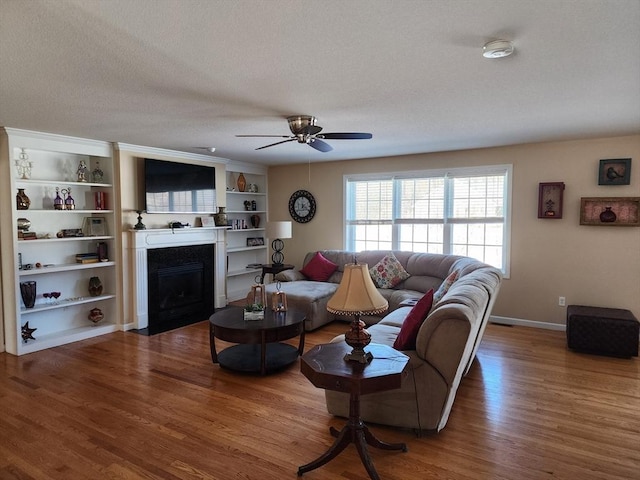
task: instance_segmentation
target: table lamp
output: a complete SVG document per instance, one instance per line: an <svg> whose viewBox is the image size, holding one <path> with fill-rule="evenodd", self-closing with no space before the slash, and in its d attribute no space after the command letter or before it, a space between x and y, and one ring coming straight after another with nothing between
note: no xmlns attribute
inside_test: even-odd
<svg viewBox="0 0 640 480"><path fill-rule="evenodd" d="M342 315L353 316L353 320L350 326L350 330L345 333L345 342L354 349L345 355L344 360L357 362L365 364L371 361L374 356L369 352L365 352L364 347L370 343L371 337L365 328L365 324L359 317L363 315L375 315L385 312L388 307L388 302L378 291L372 281L367 264L346 264L342 279L336 291L327 304L327 309L330 313Z"/></svg>
<svg viewBox="0 0 640 480"><path fill-rule="evenodd" d="M284 247L283 239L288 238L292 238L292 225L290 221L277 221L273 222L267 222L266 233L268 238L273 239L271 245L273 250L272 259L272 263L275 265L282 265L284 262L284 256L282 252Z"/></svg>

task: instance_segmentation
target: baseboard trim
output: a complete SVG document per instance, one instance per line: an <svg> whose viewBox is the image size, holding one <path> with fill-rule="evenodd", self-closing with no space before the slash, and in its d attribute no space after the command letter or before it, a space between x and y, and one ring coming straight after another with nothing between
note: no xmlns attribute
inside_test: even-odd
<svg viewBox="0 0 640 480"><path fill-rule="evenodd" d="M566 325L562 324L556 324L552 323L528 320L509 317L495 316L491 315L489 319L490 323L501 324L515 326L524 326L528 327L562 331L566 331Z"/></svg>

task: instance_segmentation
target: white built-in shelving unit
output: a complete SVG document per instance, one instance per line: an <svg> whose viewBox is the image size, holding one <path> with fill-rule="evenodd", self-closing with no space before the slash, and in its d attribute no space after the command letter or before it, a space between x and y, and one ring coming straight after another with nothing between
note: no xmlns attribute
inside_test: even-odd
<svg viewBox="0 0 640 480"><path fill-rule="evenodd" d="M254 264L263 264L267 262L268 254L267 239L265 234L267 217L267 179L266 172L258 169L242 169L229 165L227 169L227 175L226 210L230 226L226 234L227 272L227 301L234 301L244 298L261 273L261 268L248 266ZM245 178L246 187L244 192L239 191L237 181L241 172ZM255 216L259 219L257 227L252 226L251 216ZM262 245L252 245L261 241ZM252 209L255 201L255 210Z"/></svg>
<svg viewBox="0 0 640 480"><path fill-rule="evenodd" d="M105 142L6 128L0 131L0 172L3 200L0 204L2 261L2 311L6 351L16 356L119 330L119 312L121 267L118 263L120 248L119 198L111 144ZM77 263L75 254L96 252L99 241L107 245L107 258L95 263ZM36 281L36 301L34 308L26 308L20 292L20 283ZM74 199L75 209L54 210L56 187L64 200L63 189ZM29 232L36 232L36 239L25 240L18 236L18 218L30 220ZM23 178L15 165L22 152L32 164L30 174ZM90 296L88 286L90 277L98 277L104 287L100 296ZM31 202L27 210L18 209L16 195L19 189L24 189ZM92 308L99 308L104 314L104 319L95 324L87 318ZM84 236L60 238L62 230L82 229ZM81 160L87 165L86 181L79 181L77 170ZM22 340L22 330L27 321L35 339ZM102 231L89 231L86 226L97 217ZM45 298L43 293L60 292L59 299ZM94 182L92 171L101 169L104 175ZM97 191L106 199L106 205L95 202Z"/></svg>

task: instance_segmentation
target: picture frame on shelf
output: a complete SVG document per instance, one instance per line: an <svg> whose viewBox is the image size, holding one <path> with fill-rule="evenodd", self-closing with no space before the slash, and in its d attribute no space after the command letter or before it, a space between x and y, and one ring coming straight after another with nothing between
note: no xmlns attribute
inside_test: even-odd
<svg viewBox="0 0 640 480"><path fill-rule="evenodd" d="M204 217L200 217L202 227L214 227L215 225L214 217L208 216L202 216Z"/></svg>
<svg viewBox="0 0 640 480"><path fill-rule="evenodd" d="M85 217L84 228L85 234L88 236L103 236L107 235L106 222L106 217Z"/></svg>
<svg viewBox="0 0 640 480"><path fill-rule="evenodd" d="M262 237L251 237L247 238L247 246L249 247L260 246L264 246L264 238Z"/></svg>
<svg viewBox="0 0 640 480"><path fill-rule="evenodd" d="M599 166L598 185L630 185L631 158L624 158L622 159L604 159L600 160Z"/></svg>

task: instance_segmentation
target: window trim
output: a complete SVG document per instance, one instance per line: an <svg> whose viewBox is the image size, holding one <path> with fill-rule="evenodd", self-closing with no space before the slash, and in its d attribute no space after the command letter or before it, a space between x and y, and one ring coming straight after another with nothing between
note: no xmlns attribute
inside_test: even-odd
<svg viewBox="0 0 640 480"><path fill-rule="evenodd" d="M342 212L343 218L343 247L348 249L349 241L349 230L347 224L347 208L349 208L348 183L356 181L381 181L416 178L449 177L447 178L478 176L489 176L493 174L505 174L506 188L504 206L504 226L503 263L502 272L505 279L510 278L511 240L511 224L513 177L513 164L498 164L492 165L438 169L399 171L359 174L343 174L343 189L344 207ZM388 221L394 228L402 223L438 223L427 220L418 222L414 221L409 222L401 219ZM459 223L457 219L445 220L445 224ZM467 219L463 223L473 223L476 219ZM372 221L372 223L378 224L386 222ZM479 223L485 219L478 219ZM394 209L396 203L394 198Z"/></svg>

